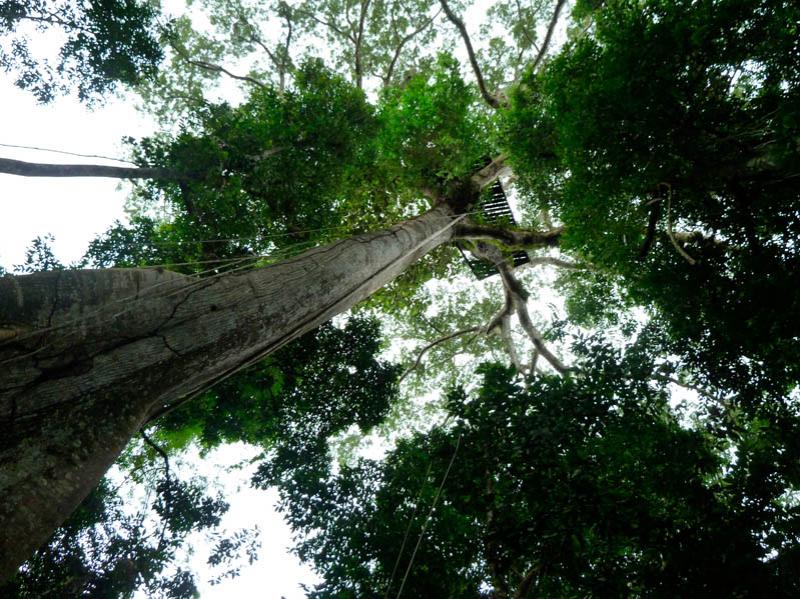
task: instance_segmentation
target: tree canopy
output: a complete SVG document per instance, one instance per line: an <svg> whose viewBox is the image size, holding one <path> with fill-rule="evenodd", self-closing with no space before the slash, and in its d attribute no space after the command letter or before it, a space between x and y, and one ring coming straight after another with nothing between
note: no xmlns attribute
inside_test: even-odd
<svg viewBox="0 0 800 599"><path fill-rule="evenodd" d="M92 241L80 268L154 269L179 273L194 289L266 267L301 263L309 247L322 254L376 239L363 235L422 213L447 222L408 251L425 255L348 314L213 379L214 387L164 402L147 414L116 467L133 482L156 490L140 515L124 510L121 489L108 477L2 590L11 595L67 594L192 596L196 581L180 564L181 545L190 531L208 529L218 542L212 560L232 574L256 553L253 533L216 531L226 500L175 476L169 465L191 444L205 451L240 440L260 448L253 485L279 489L281 510L297 536L296 553L324 578L311 597L433 596L475 597L674 596L797 596L800 577L800 352L798 324L800 125L800 9L782 0L668 0L495 3L478 29L461 3L372 1L247 3L204 0L195 13L177 18L155 46L156 9L135 3L64 6L56 23L76 33L107 22L109 37L77 37L64 57L83 56L89 67L59 70L84 99L118 81L132 85L165 129L154 137L127 140L136 166L100 175L139 179L128 204L134 216ZM48 356L38 333L6 321L0 311L0 360L15 359L16 346ZM44 100L53 94L51 77L18 52L24 83ZM20 272L61 269L44 239L38 239ZM9 31L43 8L13 4L1 13ZM133 29L128 64L114 62L122 24ZM504 189L518 217L513 223L490 208ZM386 448L382 459L365 458L360 441L368 436ZM45 174L40 165L0 164L8 173ZM465 258L483 263L491 277L476 283ZM239 98L219 99L228 83L240 85ZM162 333L165 346L180 357L186 348ZM313 263L290 277L323 277ZM410 236L400 227L376 238ZM149 69L163 54L166 60L158 74Z"/></svg>
<svg viewBox="0 0 800 599"><path fill-rule="evenodd" d="M48 102L58 95L74 89L82 101L95 101L120 83L132 85L155 73L163 56L159 40L159 31L164 24L158 24L158 10L151 4L137 0L104 0L97 2L82 0L66 0L54 2L39 0L4 0L0 5L0 68L15 75L15 85L32 92L39 102ZM41 35L46 32L51 37L63 39L55 64L40 47Z"/></svg>

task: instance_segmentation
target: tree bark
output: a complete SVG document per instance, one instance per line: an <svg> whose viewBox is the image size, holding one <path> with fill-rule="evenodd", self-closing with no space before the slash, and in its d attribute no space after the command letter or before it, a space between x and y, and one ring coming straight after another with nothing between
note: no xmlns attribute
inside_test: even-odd
<svg viewBox="0 0 800 599"><path fill-rule="evenodd" d="M0 173L32 177L100 177L126 179L140 179L183 180L188 178L172 170L155 167L129 167L83 164L62 164L34 163L4 158L0 158Z"/></svg>
<svg viewBox="0 0 800 599"><path fill-rule="evenodd" d="M8 577L48 538L101 478L133 435L155 414L251 364L372 294L433 248L451 239L456 219L448 207L441 206L383 232L358 236L311 250L292 259L260 269L200 280L153 269L68 270L0 278L0 483L0 581Z"/></svg>

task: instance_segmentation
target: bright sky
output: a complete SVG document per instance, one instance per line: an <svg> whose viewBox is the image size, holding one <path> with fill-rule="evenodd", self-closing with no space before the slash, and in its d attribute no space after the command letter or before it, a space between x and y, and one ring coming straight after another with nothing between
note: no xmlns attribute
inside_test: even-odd
<svg viewBox="0 0 800 599"><path fill-rule="evenodd" d="M68 262L78 259L83 253L89 240L106 229L116 219L125 219L122 208L125 192L118 190L119 182L111 179L70 178L58 179L27 178L0 174L0 201L4 202L0 224L0 265L8 268L23 261L25 249L36 236L51 233L57 238L53 249L61 259ZM131 105L120 101L111 102L105 107L90 111L71 98L60 98L48 106L37 105L32 96L14 87L7 78L0 78L0 102L5 116L0 131L0 143L44 147L80 153L120 156L122 152L119 141L123 135L143 135L153 130ZM96 159L88 159L36 151L26 151L0 146L0 157L42 162L120 164Z"/></svg>

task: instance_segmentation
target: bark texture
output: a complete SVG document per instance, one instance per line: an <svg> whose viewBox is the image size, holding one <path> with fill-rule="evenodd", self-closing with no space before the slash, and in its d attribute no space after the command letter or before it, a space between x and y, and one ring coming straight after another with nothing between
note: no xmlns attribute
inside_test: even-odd
<svg viewBox="0 0 800 599"><path fill-rule="evenodd" d="M186 179L177 172L162 168L154 167L129 167L83 164L62 164L34 163L4 158L0 158L0 173L22 176L35 177L98 177L128 179L149 179L172 180L176 181Z"/></svg>
<svg viewBox="0 0 800 599"><path fill-rule="evenodd" d="M386 231L358 236L314 249L282 263L247 272L200 280L154 269L126 269L59 271L0 279L0 480L0 580L5 579L47 539L99 480L128 441L151 416L256 361L365 298L397 276L427 252L450 239L456 220L447 207L440 207Z"/></svg>

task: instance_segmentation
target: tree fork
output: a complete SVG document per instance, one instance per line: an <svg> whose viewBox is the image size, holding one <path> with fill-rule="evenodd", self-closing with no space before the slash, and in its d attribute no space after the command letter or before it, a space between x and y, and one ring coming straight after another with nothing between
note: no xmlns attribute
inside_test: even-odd
<svg viewBox="0 0 800 599"><path fill-rule="evenodd" d="M98 482L128 442L152 415L204 390L356 304L383 286L428 252L451 239L454 226L460 219L444 204L420 216L378 233L361 235L316 248L283 262L243 273L230 273L207 279L195 279L156 269L125 269L58 271L0 279L0 328L13 329L17 335L0 343L0 450L0 580L6 579L48 538Z"/></svg>

